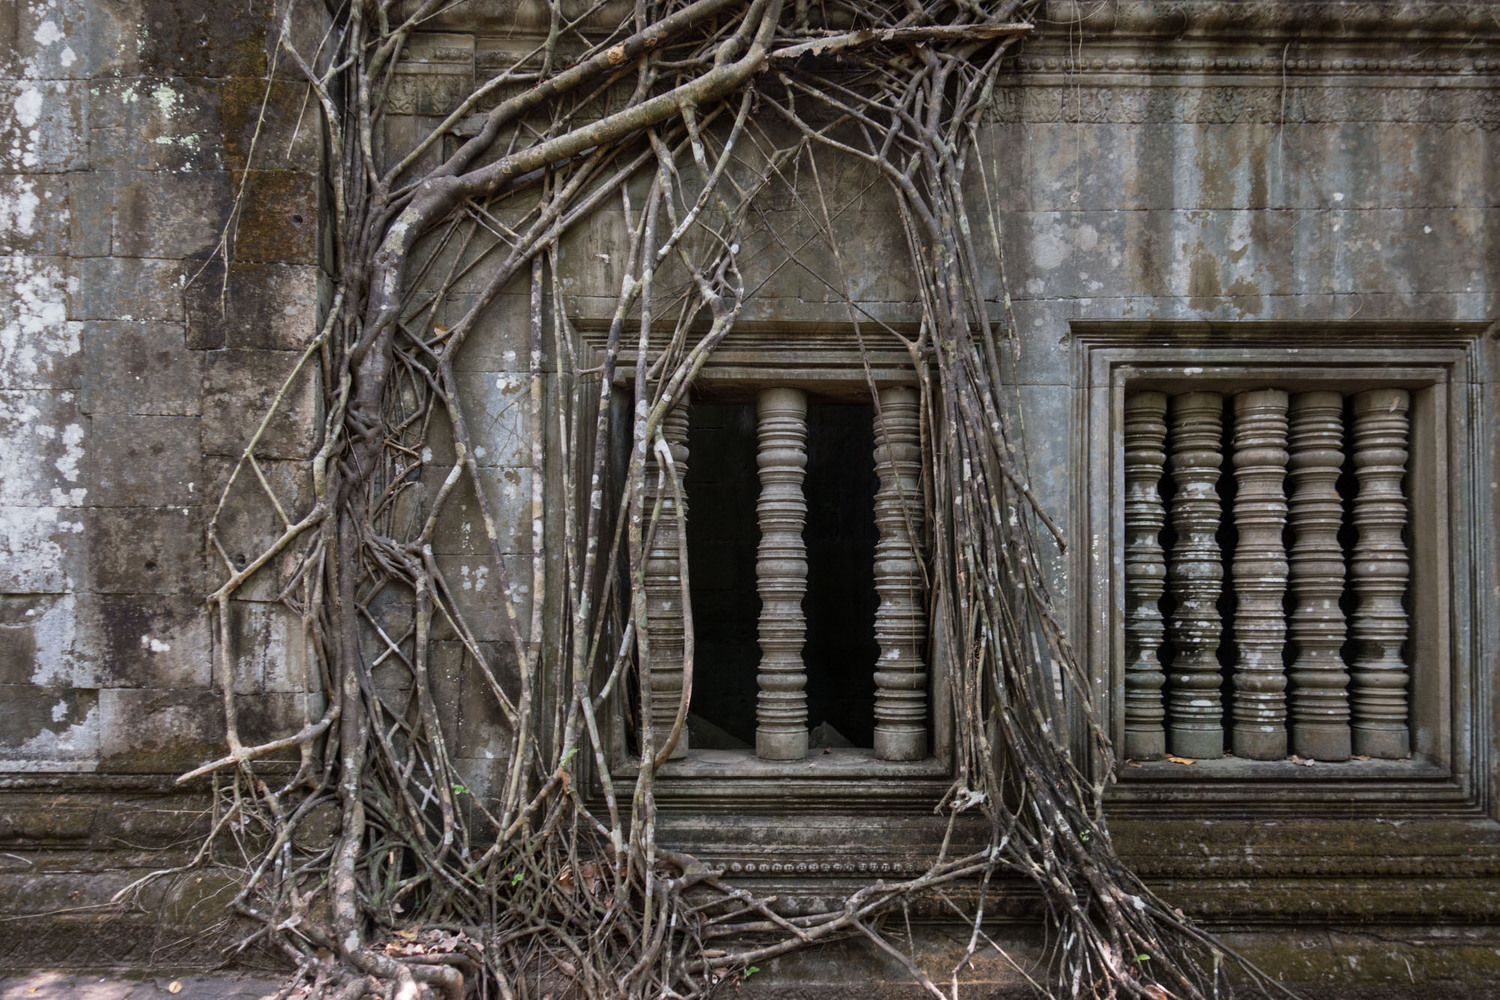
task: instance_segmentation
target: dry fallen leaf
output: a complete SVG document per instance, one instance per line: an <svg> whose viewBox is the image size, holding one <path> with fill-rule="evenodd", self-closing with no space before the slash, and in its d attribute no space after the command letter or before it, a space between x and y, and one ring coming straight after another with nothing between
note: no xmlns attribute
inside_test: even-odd
<svg viewBox="0 0 1500 1000"><path fill-rule="evenodd" d="M1354 755L1353 759L1361 761L1368 761L1372 759L1367 755Z"/></svg>
<svg viewBox="0 0 1500 1000"><path fill-rule="evenodd" d="M600 882L601 868L596 862L589 862L582 867L581 874L583 878L587 883L588 891L592 894L596 893Z"/></svg>
<svg viewBox="0 0 1500 1000"><path fill-rule="evenodd" d="M183 988L183 984L179 981L174 980L169 983L167 987L167 992L174 994L180 993Z"/></svg>
<svg viewBox="0 0 1500 1000"><path fill-rule="evenodd" d="M1306 759L1294 754L1289 758L1291 762L1300 766L1313 766L1316 762L1311 759Z"/></svg>
<svg viewBox="0 0 1500 1000"><path fill-rule="evenodd" d="M1133 759L1126 759L1124 764L1128 767L1140 768L1144 766L1139 762Z"/></svg>
<svg viewBox="0 0 1500 1000"><path fill-rule="evenodd" d="M1197 762L1196 760L1172 755L1168 755L1166 759L1173 763L1185 765L1191 765Z"/></svg>

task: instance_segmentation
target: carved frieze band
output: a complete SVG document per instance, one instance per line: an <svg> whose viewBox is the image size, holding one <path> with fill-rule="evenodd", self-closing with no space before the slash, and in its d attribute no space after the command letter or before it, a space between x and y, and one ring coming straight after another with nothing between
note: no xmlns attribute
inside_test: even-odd
<svg viewBox="0 0 1500 1000"><path fill-rule="evenodd" d="M1136 72L1179 72L1271 75L1292 74L1445 74L1484 73L1500 70L1500 60L1485 56L1455 55L1444 57L1402 54L1397 56L1309 55L1301 53L1295 56L1250 54L1224 55L1137 53L1129 50L1078 57L1070 53L1023 55L1018 61L1020 68L1033 72L1062 72L1073 74Z"/></svg>
<svg viewBox="0 0 1500 1000"><path fill-rule="evenodd" d="M1409 754L1407 695L1409 671L1402 652L1409 628L1403 603L1410 568L1403 535L1408 515L1402 484L1408 455L1409 393L1399 388L1362 392L1353 397L1353 467L1359 488L1353 504L1352 522L1357 534L1350 565L1350 582L1356 601L1349 628L1355 651L1351 672L1351 704L1354 753L1379 758L1402 758Z"/></svg>
<svg viewBox="0 0 1500 1000"><path fill-rule="evenodd" d="M1500 32L1484 3L1370 0L1110 0L1050 0L1037 11L1040 38L1095 48L1112 38L1179 40L1227 40L1295 38L1305 42L1328 40L1369 42L1387 39L1410 43L1446 41L1476 45ZM476 31L520 39L544 38L549 27L550 6L542 0L465 0L433 9L423 8L425 28L452 31ZM579 22L586 33L609 32L629 16L631 7L616 0L607 0L585 12ZM418 0L403 0L402 9L407 17L419 8Z"/></svg>
<svg viewBox="0 0 1500 1000"><path fill-rule="evenodd" d="M1284 487L1287 463L1287 392L1268 389L1239 393L1234 400L1233 462L1236 484L1232 521L1238 534L1231 569L1233 591L1237 601L1234 618L1235 660L1232 746L1234 755L1259 760L1283 759L1287 754L1285 675L1282 658L1286 634L1283 601L1287 585L1288 566L1282 538L1288 516Z"/></svg>
<svg viewBox="0 0 1500 1000"><path fill-rule="evenodd" d="M1500 97L1493 86L1444 86L1431 83L1432 74L1446 71L1416 62L1404 71L1428 77L1391 87L1391 75L1403 69L1387 59L1337 59L1318 61L1299 69L1276 58L1123 57L1093 60L1076 75L1057 57L1034 56L1023 62L1022 70L995 91L989 120L1001 123L1268 123L1277 125L1352 122L1382 122L1469 125L1489 130L1500 127ZM473 78L452 73L450 65L422 65L396 75L387 96L386 112L398 115L440 115L450 113L473 89ZM1487 75L1500 74L1500 58L1474 58L1450 71ZM600 102L600 114L621 106L607 100ZM1381 77L1381 86L1363 86L1365 77ZM1081 83L1079 78L1102 77L1094 83Z"/></svg>
<svg viewBox="0 0 1500 1000"><path fill-rule="evenodd" d="M1371 40L1381 38L1404 40L1448 38L1459 41L1495 35L1498 28L1485 4L1420 2L1394 3L1377 0L1113 0L1107 4L1084 0L1047 0L1040 13L1043 25L1075 43L1080 36L1091 40L1122 35L1169 38L1256 38L1295 37L1306 41L1326 38Z"/></svg>
<svg viewBox="0 0 1500 1000"><path fill-rule="evenodd" d="M1341 655L1347 631L1340 601L1345 583L1344 552L1337 537L1343 520L1343 504L1336 487L1343 464L1343 397L1337 392L1296 393L1290 400L1289 435L1289 514L1293 540L1290 555L1292 609L1288 628L1293 657L1289 668L1292 753L1311 759L1341 761L1351 756L1348 696L1349 677Z"/></svg>
<svg viewBox="0 0 1500 1000"><path fill-rule="evenodd" d="M687 499L684 483L688 459L686 407L677 406L663 418L662 435L672 457L672 471L665 477L654 448L648 452L645 476L647 514L661 504L644 567L650 658L650 701L654 743L658 750L663 746L675 722L683 692L685 645L685 610L682 599L681 526L687 518ZM686 755L690 746L685 726L671 756L675 759ZM668 475L676 480L675 491Z"/></svg>
<svg viewBox="0 0 1500 1000"><path fill-rule="evenodd" d="M1169 746L1173 754L1187 758L1214 758L1224 752L1220 666L1217 653L1223 626L1217 604L1222 587L1223 565L1216 534L1221 520L1220 499L1216 488L1223 459L1221 448L1223 398L1219 393L1203 392L1173 396L1170 408L1170 468L1175 488L1170 515L1177 538L1171 552L1168 575L1176 601L1170 632L1175 654L1170 674L1169 711Z"/></svg>
<svg viewBox="0 0 1500 1000"><path fill-rule="evenodd" d="M1087 84L1061 73L1040 80L1022 73L1010 79L1013 85L996 88L991 116L998 123L1057 123L1129 124L1186 123L1203 124L1260 123L1281 125L1349 122L1447 124L1493 129L1500 128L1500 97L1495 87L1393 86L1330 85L1324 81L1283 80L1279 69L1258 80L1209 77L1212 82L1183 82L1168 73L1145 79L1125 69L1113 71L1117 79ZM1184 65L1180 71L1201 78L1204 70Z"/></svg>
<svg viewBox="0 0 1500 1000"><path fill-rule="evenodd" d="M1125 540L1124 558L1126 610L1125 627L1125 756L1138 760L1158 760L1166 754L1163 690L1166 679L1158 656L1166 633L1159 605L1165 592L1166 564L1160 538L1166 517L1158 487L1165 460L1167 396L1158 392L1139 392L1127 399L1124 412Z"/></svg>
<svg viewBox="0 0 1500 1000"><path fill-rule="evenodd" d="M878 601L874 631L880 654L875 673L874 750L876 757L889 760L921 760L927 755L927 673L924 649L926 630L925 586L920 543L924 521L920 457L920 395L914 387L892 387L878 392L874 426L874 461L879 483L873 508L878 535L874 563L874 578Z"/></svg>
<svg viewBox="0 0 1500 1000"><path fill-rule="evenodd" d="M758 463L761 488L757 511L761 536L757 553L757 588L762 604L758 633L761 653L758 676L756 755L773 760L798 760L806 757L808 740L805 667L802 655L806 629L802 603L807 587L808 562L803 532L808 511L803 489L807 459L807 400L805 391L788 388L763 389L758 398Z"/></svg>

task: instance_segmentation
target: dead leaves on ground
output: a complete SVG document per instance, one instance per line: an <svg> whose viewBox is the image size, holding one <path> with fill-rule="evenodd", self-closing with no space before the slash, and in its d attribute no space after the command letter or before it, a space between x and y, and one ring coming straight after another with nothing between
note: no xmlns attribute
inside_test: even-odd
<svg viewBox="0 0 1500 1000"><path fill-rule="evenodd" d="M602 878L602 869L599 863L593 861L582 864L576 872L572 864L566 864L556 878L556 884L572 895L577 885L583 884L590 895L597 895Z"/></svg>
<svg viewBox="0 0 1500 1000"><path fill-rule="evenodd" d="M447 954L475 954L479 948L478 944L466 934L436 929L399 929L394 932L394 939L384 943L382 949L385 954L397 959L428 955Z"/></svg>

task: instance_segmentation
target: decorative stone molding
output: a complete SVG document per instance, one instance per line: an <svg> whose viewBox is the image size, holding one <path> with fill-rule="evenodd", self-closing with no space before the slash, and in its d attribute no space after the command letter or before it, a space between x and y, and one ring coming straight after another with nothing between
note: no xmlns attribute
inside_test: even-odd
<svg viewBox="0 0 1500 1000"><path fill-rule="evenodd" d="M1159 538L1165 523L1165 512L1158 488L1166 458L1165 449L1167 397L1163 393L1146 391L1134 394L1126 400L1123 425L1125 478L1125 542L1124 559L1126 606L1124 632L1126 645L1125 684L1125 756L1138 760L1160 760L1166 753L1163 698L1165 679L1158 654L1166 634L1159 604L1165 592L1166 562Z"/></svg>
<svg viewBox="0 0 1500 1000"><path fill-rule="evenodd" d="M1488 7L1484 3L1440 2L1433 0L1272 0L1049 0L1037 15L1039 36L1069 41L1119 39L1201 40L1253 38L1274 41L1282 39L1370 41L1379 40L1467 40L1490 38L1500 33ZM431 29L527 36L546 34L551 9L541 0L460 0L428 16L426 23ZM619 0L613 0L591 11L588 4L563 5L566 18L585 16L580 25L587 31L609 30L630 14L630 5ZM409 14L417 5L410 0L401 8Z"/></svg>
<svg viewBox="0 0 1500 1000"><path fill-rule="evenodd" d="M1292 752L1305 758L1326 761L1347 760L1352 754L1347 687L1350 679L1340 654L1346 639L1346 624L1340 603L1345 581L1345 555L1338 538L1344 508L1336 487L1343 464L1343 396L1335 391L1314 391L1292 395L1289 407L1289 515L1293 541L1289 557L1292 606L1288 629L1294 660L1289 664L1291 732L1290 745Z"/></svg>
<svg viewBox="0 0 1500 1000"><path fill-rule="evenodd" d="M1132 53L1118 52L1106 55L1030 54L1017 57L1016 68L1029 73L1063 73L1075 75L1106 74L1199 74L1295 77L1301 84L1307 75L1444 75L1485 74L1500 71L1500 57L1485 55L1451 55L1438 58L1402 54L1380 56L1332 55L1306 56L1247 54L1224 55Z"/></svg>
<svg viewBox="0 0 1500 1000"><path fill-rule="evenodd" d="M1088 38L1228 39L1373 40L1453 39L1461 41L1500 35L1491 7L1483 3L1437 2L1428 0L1221 0L1048 0L1037 19L1046 33Z"/></svg>
<svg viewBox="0 0 1500 1000"><path fill-rule="evenodd" d="M1407 86L1338 85L1325 85L1325 81L1283 80L1279 70L1268 79L1241 78L1213 78L1188 86L1171 73L1153 79L1127 72L1085 82L1061 74L1040 78L1015 77L1016 86L997 87L990 119L997 123L1182 124L1262 123L1281 125L1353 122L1379 122L1468 125L1489 130L1500 128L1500 93L1492 86L1442 87L1428 81L1411 81ZM1187 68L1183 71L1197 75L1201 72Z"/></svg>
<svg viewBox="0 0 1500 1000"><path fill-rule="evenodd" d="M660 510L644 566L650 657L650 701L654 744L658 752L668 737L677 717L683 691L685 656L685 617L682 597L681 540L680 522L686 522L688 500L684 484L688 459L686 407L678 406L667 413L662 422L662 434L672 457L672 476L676 481L675 491L670 480L663 481L660 463L653 448L648 454L645 477L647 515L660 502ZM688 731L684 725L671 757L685 757L689 749ZM678 497L683 497L679 512Z"/></svg>
<svg viewBox="0 0 1500 1000"><path fill-rule="evenodd" d="M1171 518L1177 537L1171 551L1168 575L1177 602L1169 628L1176 655L1170 672L1168 743L1173 755L1191 759L1219 757L1224 750L1220 666L1216 653L1223 627L1217 605L1222 587L1223 565L1216 534L1221 520L1220 501L1216 488L1223 459L1221 448L1223 396L1210 392L1192 392L1172 397L1170 417L1170 469L1176 488L1171 505Z"/></svg>
<svg viewBox="0 0 1500 1000"><path fill-rule="evenodd" d="M919 760L927 755L928 737L927 701L928 673L924 655L926 631L926 591L920 548L924 520L920 457L920 393L913 387L894 387L878 392L874 425L874 463L880 484L874 500L874 518L879 534L874 557L874 576L878 602L874 631L880 651L875 673L874 750L877 757L889 760Z"/></svg>
<svg viewBox="0 0 1500 1000"><path fill-rule="evenodd" d="M1409 575L1407 548L1402 536L1408 518L1402 483L1408 454L1409 393L1402 389L1378 389L1354 396L1353 465L1359 488L1353 504L1352 522L1358 534L1350 562L1350 583L1357 602L1350 621L1350 637L1356 649L1351 669L1351 704L1354 753L1396 760L1410 754L1407 690L1410 672L1402 651L1409 629L1403 602Z"/></svg>
<svg viewBox="0 0 1500 1000"><path fill-rule="evenodd" d="M757 507L761 535L757 556L757 587L762 603L759 630L761 657L758 675L756 754L769 760L800 760L807 756L806 668L802 657L806 630L802 601L807 589L807 553L802 535L808 511L803 489L807 459L807 396L803 390L771 387L759 393L758 462L762 487Z"/></svg>
<svg viewBox="0 0 1500 1000"><path fill-rule="evenodd" d="M1182 819L1246 815L1307 819L1314 816L1416 818L1441 815L1462 823L1489 814L1495 748L1475 727L1493 667L1491 641L1500 611L1488 599L1495 524L1492 491L1494 422L1486 388L1493 373L1493 325L1485 322L1179 322L1157 321L1073 321L1071 336L1080 387L1075 531L1091 544L1074 548L1069 575L1086 589L1071 621L1082 661L1099 665L1098 690L1117 746L1124 743L1132 657L1128 636L1127 423L1134 395L1150 392L1166 394L1172 412L1179 396L1273 386L1287 393L1287 639L1285 645L1289 749L1302 760L1251 760L1237 755L1195 759L1197 763L1092 758L1095 769L1113 764L1113 815ZM1350 732L1354 662L1400 655L1396 683L1379 685L1360 711L1409 744L1409 754L1365 755ZM1359 561L1385 606L1364 611L1373 649L1355 638L1352 615L1363 603L1352 574ZM1384 509L1360 514L1387 535L1370 557L1354 552L1364 526L1355 524L1359 494ZM1216 647L1227 678L1239 667L1231 637L1221 637ZM1160 658L1174 684L1176 641L1171 628ZM1236 435L1220 431L1221 462L1232 459ZM1175 580L1169 577L1163 613L1175 618ZM1168 526L1162 544L1175 548L1181 532ZM1166 449L1176 461L1175 414ZM1220 529L1228 560L1233 532ZM1355 434L1355 411L1370 425ZM1359 481L1357 468L1382 486Z"/></svg>
<svg viewBox="0 0 1500 1000"><path fill-rule="evenodd" d="M709 866L719 871L735 874L804 875L854 874L859 875L917 875L926 869L916 862L891 861L848 861L768 860L764 858L738 858L731 860L719 860L708 862Z"/></svg>
<svg viewBox="0 0 1500 1000"><path fill-rule="evenodd" d="M1283 488L1287 463L1287 393L1276 388L1238 393L1234 399L1233 465L1237 487L1233 506L1233 524L1239 534L1231 565L1233 592L1237 600L1233 631L1237 655L1233 673L1234 682L1232 748L1236 756L1259 760L1279 760L1287 755L1285 675L1282 656L1286 633L1283 600L1287 585L1288 565L1282 537L1288 514Z"/></svg>

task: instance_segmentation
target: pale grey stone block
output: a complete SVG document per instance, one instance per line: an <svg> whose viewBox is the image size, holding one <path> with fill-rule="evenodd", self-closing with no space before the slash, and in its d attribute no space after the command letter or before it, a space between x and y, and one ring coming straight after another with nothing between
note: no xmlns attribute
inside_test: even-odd
<svg viewBox="0 0 1500 1000"><path fill-rule="evenodd" d="M41 687L30 685L0 685L0 703L6 704L6 711L0 718L0 770L27 772L61 772L93 769L100 752L101 720L98 690L62 687Z"/></svg>
<svg viewBox="0 0 1500 1000"><path fill-rule="evenodd" d="M196 507L140 507L132 508L92 508L85 511L89 589L99 593L199 596L203 595L203 511Z"/></svg>
<svg viewBox="0 0 1500 1000"><path fill-rule="evenodd" d="M208 687L212 678L213 649L207 608L197 596L175 597L100 594L80 596L80 630L85 641L81 655L91 659L99 687L168 688Z"/></svg>
<svg viewBox="0 0 1500 1000"><path fill-rule="evenodd" d="M203 503L200 436L201 418L193 416L98 414L91 419L91 435L88 449L90 469L89 504L104 507L187 506Z"/></svg>
<svg viewBox="0 0 1500 1000"><path fill-rule="evenodd" d="M38 79L0 81L0 105L12 110L0 124L0 172L35 174L82 170L88 167L88 102L86 85L81 82Z"/></svg>
<svg viewBox="0 0 1500 1000"><path fill-rule="evenodd" d="M95 321L82 324L83 384L79 396L79 409L88 414L126 413L195 416L201 413L202 355L186 347L183 325L172 323L119 323Z"/></svg>
<svg viewBox="0 0 1500 1000"><path fill-rule="evenodd" d="M268 413L284 383L298 365L300 354L291 352L229 350L206 352L203 385L203 453L238 457ZM320 387L316 359L303 367L280 403L258 446L257 455L270 458L304 457L312 453L320 429Z"/></svg>
<svg viewBox="0 0 1500 1000"><path fill-rule="evenodd" d="M77 320L162 321L181 321L183 316L181 288L186 275L194 268L191 263L175 260L110 257L69 260L66 268L68 297L68 318Z"/></svg>

